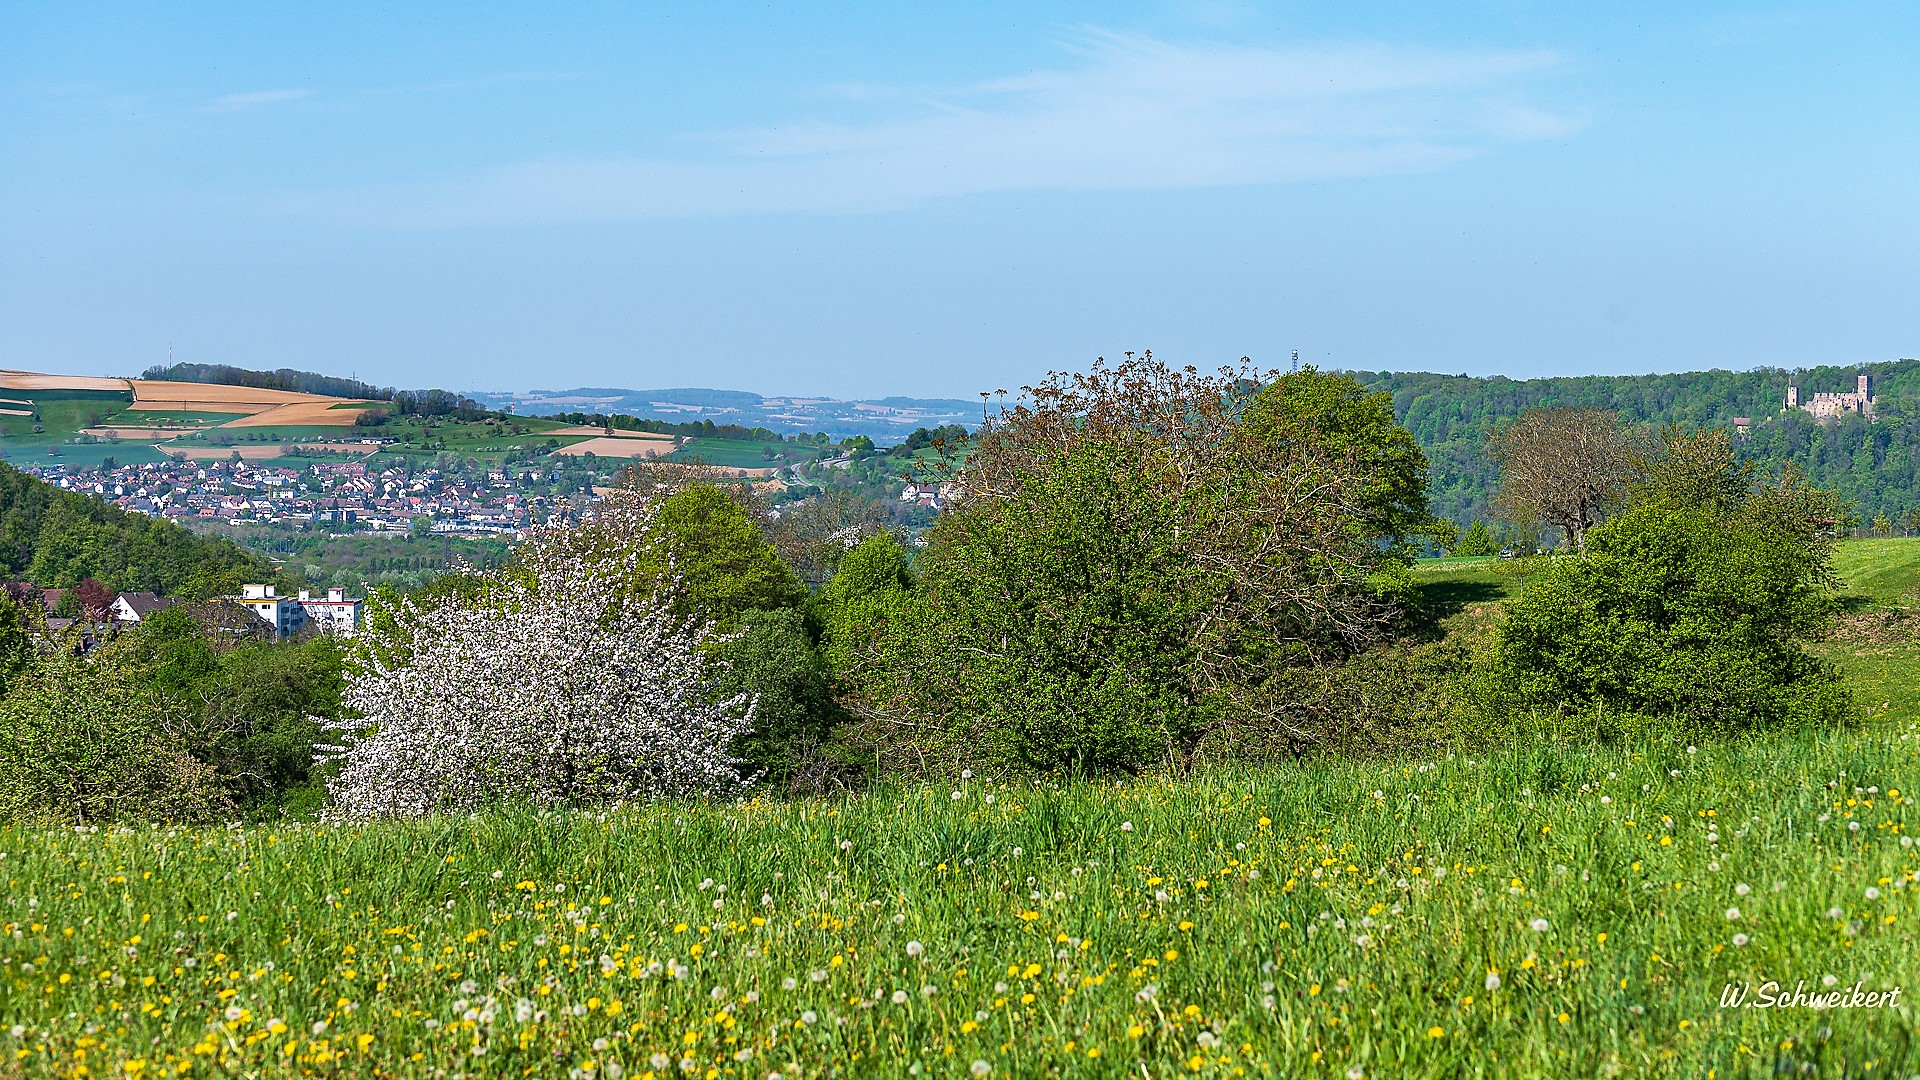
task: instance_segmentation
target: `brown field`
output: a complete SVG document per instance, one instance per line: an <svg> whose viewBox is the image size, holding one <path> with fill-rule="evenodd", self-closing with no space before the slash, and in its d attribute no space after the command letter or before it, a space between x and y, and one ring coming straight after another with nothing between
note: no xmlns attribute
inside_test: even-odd
<svg viewBox="0 0 1920 1080"><path fill-rule="evenodd" d="M19 390L99 390L125 392L130 389L129 381L124 379L80 376L55 375L9 370L0 370L0 388Z"/></svg>
<svg viewBox="0 0 1920 1080"><path fill-rule="evenodd" d="M229 460L237 450L241 458L249 460L279 458L287 448L284 444L256 444L228 447L189 447L170 444L156 444L155 449L168 455L181 454L192 460Z"/></svg>
<svg viewBox="0 0 1920 1080"><path fill-rule="evenodd" d="M316 397L308 400L291 402L234 420L222 426L230 428L287 425L352 427L362 410L354 408L334 408L342 404L354 404L375 407L385 403L325 397Z"/></svg>
<svg viewBox="0 0 1920 1080"><path fill-rule="evenodd" d="M612 437L597 435L581 442L569 445L554 451L558 455L579 456L589 452L601 457L641 458L662 456L674 450L673 439L664 435L650 438ZM560 431L551 434L563 435L578 432Z"/></svg>

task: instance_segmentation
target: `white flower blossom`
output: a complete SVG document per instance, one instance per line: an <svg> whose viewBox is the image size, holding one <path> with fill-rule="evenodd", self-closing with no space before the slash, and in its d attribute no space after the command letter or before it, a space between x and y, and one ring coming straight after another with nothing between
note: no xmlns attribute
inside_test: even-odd
<svg viewBox="0 0 1920 1080"><path fill-rule="evenodd" d="M738 792L744 783L728 748L750 725L752 704L743 697L712 701L711 627L674 614L670 592L635 600L616 584L634 578L650 550L655 504L624 493L600 503L597 519L579 527L538 529L518 551L520 568L487 576L477 590L440 599L401 598L389 610L395 629L360 637L349 665L342 703L353 719L336 727L342 745L321 748L339 767L328 787L336 817L359 818L468 811L507 800L550 805Z"/></svg>

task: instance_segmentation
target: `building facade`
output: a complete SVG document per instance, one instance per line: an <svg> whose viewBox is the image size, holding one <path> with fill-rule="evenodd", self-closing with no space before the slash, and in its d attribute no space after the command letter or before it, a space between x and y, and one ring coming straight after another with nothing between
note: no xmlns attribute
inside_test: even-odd
<svg viewBox="0 0 1920 1080"><path fill-rule="evenodd" d="M305 590L300 590L299 606L303 609L308 623L327 633L352 636L361 625L363 600L347 598L343 589L330 587L323 599Z"/></svg>
<svg viewBox="0 0 1920 1080"><path fill-rule="evenodd" d="M297 633L306 626L307 612L298 599L278 596L276 587L270 584L245 584L241 596L220 598L246 608L272 628L277 636L284 637Z"/></svg>

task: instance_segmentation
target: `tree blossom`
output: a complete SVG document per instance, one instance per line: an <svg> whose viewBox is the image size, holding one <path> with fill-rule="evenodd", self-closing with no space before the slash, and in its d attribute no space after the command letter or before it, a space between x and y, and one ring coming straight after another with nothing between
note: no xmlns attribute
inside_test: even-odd
<svg viewBox="0 0 1920 1080"><path fill-rule="evenodd" d="M745 784L728 747L751 724L752 704L745 696L714 700L711 626L674 615L671 595L632 596L620 587L646 552L655 505L637 496L615 495L583 526L539 528L517 552L517 566L483 577L479 588L430 599L403 598L391 607L391 632L365 636L356 648L342 699L347 713L363 718L338 725L342 745L322 748L339 769L328 785L335 815L350 818L460 812L503 802L564 805L643 798L728 794Z"/></svg>

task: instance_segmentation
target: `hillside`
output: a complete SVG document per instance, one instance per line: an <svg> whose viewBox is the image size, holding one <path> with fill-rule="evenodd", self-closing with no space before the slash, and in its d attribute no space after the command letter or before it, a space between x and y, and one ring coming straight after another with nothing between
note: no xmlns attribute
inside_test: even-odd
<svg viewBox="0 0 1920 1080"><path fill-rule="evenodd" d="M1414 372L1351 372L1367 388L1391 394L1397 414L1425 449L1430 461L1430 491L1436 513L1460 523L1486 516L1497 472L1482 452L1488 430L1533 406L1566 405L1615 409L1633 421L1650 425L1733 426L1737 417L1754 421L1739 443L1742 456L1775 469L1790 461L1800 464L1815 483L1835 489L1855 502L1855 510L1866 524L1881 515L1897 523L1920 507L1920 360L1903 360L1852 367L1762 368L1744 372L1714 371L1637 376L1592 376L1515 380L1503 377L1477 378ZM1785 390L1791 381L1806 393L1850 390L1860 371L1872 377L1879 418L1875 424L1853 416L1825 426L1802 411L1782 411Z"/></svg>
<svg viewBox="0 0 1920 1080"><path fill-rule="evenodd" d="M551 415L573 413L623 414L639 419L680 423L704 421L787 434L825 433L836 438L865 436L883 445L899 441L916 428L930 428L957 423L973 427L980 421L982 407L979 401L893 397L854 401L817 397L765 397L751 392L697 388L643 390L589 387L566 390L534 390L517 393L471 392L472 397L486 405L526 415Z"/></svg>
<svg viewBox="0 0 1920 1080"><path fill-rule="evenodd" d="M265 560L225 540L195 536L174 524L118 509L90 496L66 490L27 475L10 466L0 464L0 580L29 582L44 587L71 587L91 576L115 591L149 590L165 594L195 597L231 591L243 580L273 580L274 568Z"/></svg>

